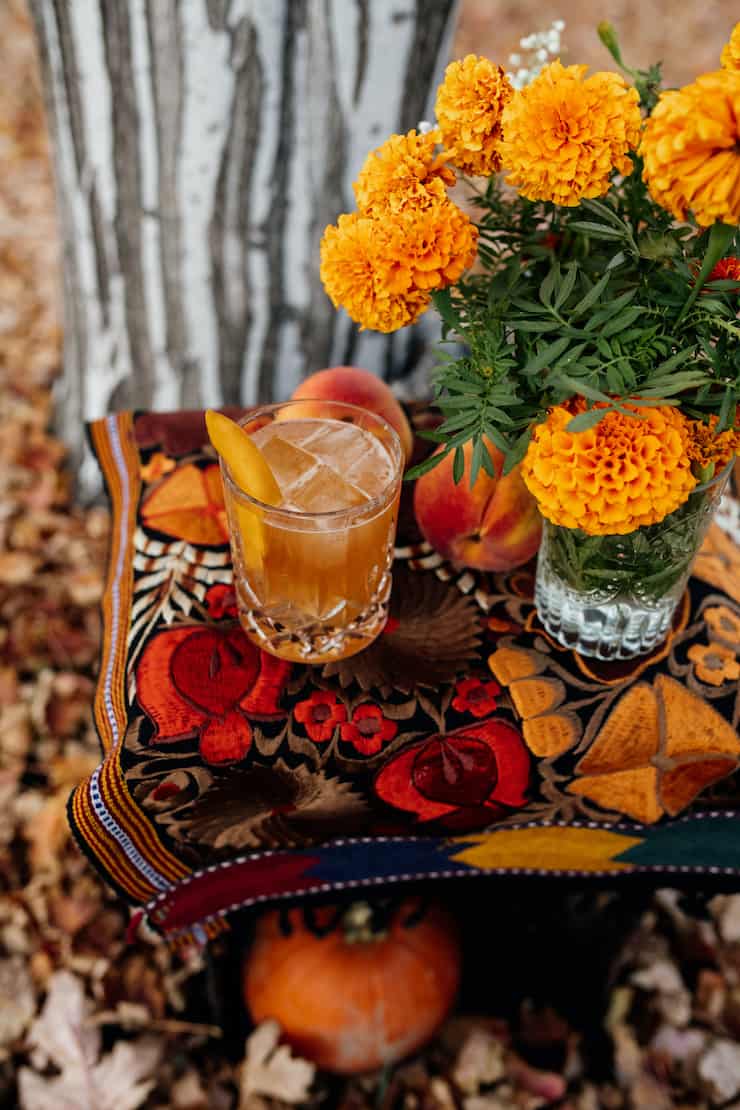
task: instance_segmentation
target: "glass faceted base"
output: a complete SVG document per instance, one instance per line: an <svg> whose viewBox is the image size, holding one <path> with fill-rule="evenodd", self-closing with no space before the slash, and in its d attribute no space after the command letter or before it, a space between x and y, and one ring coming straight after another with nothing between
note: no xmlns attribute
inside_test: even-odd
<svg viewBox="0 0 740 1110"><path fill-rule="evenodd" d="M712 481L696 488L684 505L658 523L625 535L592 536L544 521L542 541L538 557L534 600L539 617L547 632L562 645L583 655L606 660L629 659L649 652L667 636L676 607L687 586L691 568L730 473L730 466Z"/></svg>
<svg viewBox="0 0 740 1110"><path fill-rule="evenodd" d="M554 572L540 553L535 588L535 602L540 620L550 635L562 645L585 655L605 660L629 659L648 652L664 639L668 632L675 609L683 590L672 591L649 605L635 597L595 590L580 591L571 587Z"/></svg>

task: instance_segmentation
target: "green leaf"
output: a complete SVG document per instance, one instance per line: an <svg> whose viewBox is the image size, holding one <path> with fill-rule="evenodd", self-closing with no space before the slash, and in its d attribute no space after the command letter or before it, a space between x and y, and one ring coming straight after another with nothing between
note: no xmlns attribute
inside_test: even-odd
<svg viewBox="0 0 740 1110"><path fill-rule="evenodd" d="M643 314L645 310L642 306L633 306L626 309L604 325L601 330L601 337L607 338L624 330Z"/></svg>
<svg viewBox="0 0 740 1110"><path fill-rule="evenodd" d="M592 409L578 414L572 418L566 426L565 431L572 433L581 432L593 427L600 422L609 410L607 409Z"/></svg>
<svg viewBox="0 0 740 1110"><path fill-rule="evenodd" d="M614 316L622 311L634 298L637 294L638 290L634 288L617 297L613 300L606 303L588 320L584 327L585 332L589 332L598 328L601 324L614 318Z"/></svg>
<svg viewBox="0 0 740 1110"><path fill-rule="evenodd" d="M482 437L478 435L474 438L471 462L470 487L472 488L475 484L482 465L484 448Z"/></svg>
<svg viewBox="0 0 740 1110"><path fill-rule="evenodd" d="M628 232L626 228L619 230L603 224L589 221L571 221L568 226L571 229L583 232L594 237L609 240L618 240L628 238Z"/></svg>
<svg viewBox="0 0 740 1110"><path fill-rule="evenodd" d="M439 402L439 406L444 414L449 410L455 410L476 409L480 402L480 394L452 394L444 396Z"/></svg>
<svg viewBox="0 0 740 1110"><path fill-rule="evenodd" d="M453 464L453 479L456 485L461 481L464 473L464 466L465 464L463 446L456 446Z"/></svg>
<svg viewBox="0 0 740 1110"><path fill-rule="evenodd" d="M616 268L625 262L627 257L624 251L619 251L607 262L606 271L608 272Z"/></svg>
<svg viewBox="0 0 740 1110"><path fill-rule="evenodd" d="M734 391L731 386L727 386L724 394L722 404L718 416L717 433L721 433L731 426L730 414L732 410L733 406Z"/></svg>
<svg viewBox="0 0 740 1110"><path fill-rule="evenodd" d="M433 303L449 330L456 331L459 327L459 318L452 305L452 300L450 287L436 291L432 296Z"/></svg>
<svg viewBox="0 0 740 1110"><path fill-rule="evenodd" d="M526 375L531 375L550 365L564 352L571 342L569 337L564 337L556 340L546 346L531 359L527 363L522 369L522 373Z"/></svg>
<svg viewBox="0 0 740 1110"><path fill-rule="evenodd" d="M531 333L538 333L553 330L557 322L551 319L541 321L512 319L508 323L512 330Z"/></svg>
<svg viewBox="0 0 740 1110"><path fill-rule="evenodd" d="M578 267L572 263L569 267L555 298L554 307L557 311L566 302L572 291L578 275Z"/></svg>
<svg viewBox="0 0 740 1110"><path fill-rule="evenodd" d="M503 475L507 475L514 467L520 463L526 454L532 433L532 428L528 426L525 430L505 452L504 456L503 471Z"/></svg>
<svg viewBox="0 0 740 1110"><path fill-rule="evenodd" d="M438 453L433 453L424 460L406 471L404 479L410 481L414 480L429 472L434 468L450 453L446 450Z"/></svg>
<svg viewBox="0 0 740 1110"><path fill-rule="evenodd" d="M553 369L558 370L571 365L579 359L582 353L588 345L587 343L577 344L571 348L560 358L553 364Z"/></svg>
<svg viewBox="0 0 740 1110"><path fill-rule="evenodd" d="M569 314L570 318L576 318L598 301L601 294L606 287L610 279L610 274L604 274L596 283L575 306Z"/></svg>
<svg viewBox="0 0 740 1110"><path fill-rule="evenodd" d="M597 389L584 382L561 373L558 373L557 378L566 388L591 400L607 403L610 407L619 408L608 396Z"/></svg>
<svg viewBox="0 0 740 1110"><path fill-rule="evenodd" d="M585 199L581 201L581 207L594 214L600 216L619 230L625 233L626 227L625 220L607 204L594 199Z"/></svg>
<svg viewBox="0 0 740 1110"><path fill-rule="evenodd" d="M673 370L695 355L695 347L688 347L679 351L663 362L656 366L654 373L657 376Z"/></svg>
<svg viewBox="0 0 740 1110"><path fill-rule="evenodd" d="M668 397L705 383L708 377L700 371L675 375L673 378L667 379L651 380L649 385L636 391L639 396L650 397Z"/></svg>
<svg viewBox="0 0 740 1110"><path fill-rule="evenodd" d="M551 303L553 291L556 285L560 280L560 268L559 263L555 261L539 287L539 298L542 303L549 307Z"/></svg>

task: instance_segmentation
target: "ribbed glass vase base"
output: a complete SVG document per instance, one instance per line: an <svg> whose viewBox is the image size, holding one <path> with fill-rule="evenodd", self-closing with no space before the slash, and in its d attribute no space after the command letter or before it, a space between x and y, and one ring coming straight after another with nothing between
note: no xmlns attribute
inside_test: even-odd
<svg viewBox="0 0 740 1110"><path fill-rule="evenodd" d="M596 592L589 595L571 589L552 575L539 575L536 582L535 601L539 617L547 632L562 645L586 656L607 660L629 659L647 653L663 640L668 632L676 605L676 597L673 593L646 607L634 599L603 598Z"/></svg>

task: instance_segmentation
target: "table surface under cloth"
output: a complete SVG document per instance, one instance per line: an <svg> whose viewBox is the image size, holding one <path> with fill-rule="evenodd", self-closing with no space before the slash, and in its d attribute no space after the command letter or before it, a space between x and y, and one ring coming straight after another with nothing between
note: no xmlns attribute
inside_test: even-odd
<svg viewBox="0 0 740 1110"><path fill-rule="evenodd" d="M284 663L254 648L238 626L218 464L206 441L203 413L121 414L94 423L89 430L113 506L113 530L104 607L104 641L94 713L103 748L102 763L70 798L70 817L79 842L98 869L170 939L205 938L218 932L233 909L270 900L426 878L510 874L620 877L654 872L657 882L694 874L740 878L740 666L740 550L731 537L739 502L729 499L713 525L668 641L646 658L609 664L580 657L550 640L539 625L532 601L533 566L495 575L456 570L422 542L414 523L408 485L402 499L389 623L374 646L346 661L315 667ZM424 408L411 406L416 429L431 420Z"/></svg>

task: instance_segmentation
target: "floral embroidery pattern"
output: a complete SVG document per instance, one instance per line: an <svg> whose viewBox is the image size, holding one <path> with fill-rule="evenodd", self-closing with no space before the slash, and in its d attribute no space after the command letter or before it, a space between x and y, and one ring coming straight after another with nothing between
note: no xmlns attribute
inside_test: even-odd
<svg viewBox="0 0 740 1110"><path fill-rule="evenodd" d="M619 812L646 823L653 823L666 813L675 816L687 806L701 790L734 770L740 757L740 740L731 726L705 702L669 676L658 675L652 687L643 682L631 687L616 704L592 745L577 766L578 776L567 787L568 791L594 801L602 808Z"/></svg>
<svg viewBox="0 0 740 1110"><path fill-rule="evenodd" d="M404 749L387 763L375 778L376 795L388 804L415 814L420 822L437 821L445 828L463 831L484 827L505 814L526 804L531 768L531 760L519 732L505 720L495 718L443 734L439 734Z"/></svg>
<svg viewBox="0 0 740 1110"><path fill-rule="evenodd" d="M390 618L382 635L362 654L318 669L291 666L258 651L237 625L236 595L226 567L217 580L177 572L177 606L161 606L157 623L136 650L131 686L139 732L126 744L127 779L150 819L209 863L212 850L291 848L338 836L479 834L484 829L510 833L522 822L612 822L619 817L649 824L684 812L707 789L711 799L729 797L740 756L734 721L740 665L735 653L740 642L740 613L707 573L683 602L668 640L646 658L617 662L583 659L555 643L541 630L533 604L531 567L494 575L458 571L423 548L407 503L401 510L400 556L394 566ZM137 599L156 589L168 557L162 534L173 536L171 560L185 543L223 549L219 471L210 458L183 443L182 458L174 470L164 466L171 453L153 443L143 462L150 479L143 490L138 523L161 552L137 573ZM188 555L193 567L211 567L217 552ZM184 608L183 595L194 598L191 610Z"/></svg>
<svg viewBox="0 0 740 1110"><path fill-rule="evenodd" d="M740 646L740 617L727 606L708 607L704 612L703 616L712 637L718 639L728 645Z"/></svg>
<svg viewBox="0 0 740 1110"><path fill-rule="evenodd" d="M212 463L202 467L189 463L167 474L159 484L153 486L142 502L140 513L142 521L148 528L195 544L220 546L228 542L228 532L219 465Z"/></svg>
<svg viewBox="0 0 740 1110"><path fill-rule="evenodd" d="M209 614L213 619L218 620L228 617L236 619L238 615L236 595L233 585L219 584L210 587L206 594L205 601Z"/></svg>
<svg viewBox="0 0 740 1110"><path fill-rule="evenodd" d="M474 677L462 680L456 685L456 695L452 701L452 707L462 713L467 712L478 718L488 715L496 708L496 695L500 694L502 688L495 682L482 680Z"/></svg>
<svg viewBox="0 0 740 1110"><path fill-rule="evenodd" d="M138 702L156 728L151 744L174 743L192 736L198 736L200 755L207 763L224 764L245 758L252 745L252 730L249 718L281 716L279 700L291 666L258 650L246 637L240 628L222 629L186 626L162 631L147 643L136 670Z"/></svg>
<svg viewBox="0 0 740 1110"><path fill-rule="evenodd" d="M362 704L355 709L350 721L341 725L340 732L343 741L349 743L362 755L370 756L377 754L386 743L394 738L398 730L397 724L384 716L382 709L373 704Z"/></svg>
<svg viewBox="0 0 740 1110"><path fill-rule="evenodd" d="M695 673L699 679L714 686L720 686L726 681L740 679L740 666L733 651L716 643L710 645L693 644L688 651L688 658L694 662Z"/></svg>
<svg viewBox="0 0 740 1110"><path fill-rule="evenodd" d="M336 725L345 722L347 717L346 709L334 693L321 690L314 690L308 698L296 704L293 711L295 719L303 724L309 737L316 743L325 743L331 739L334 734Z"/></svg>

